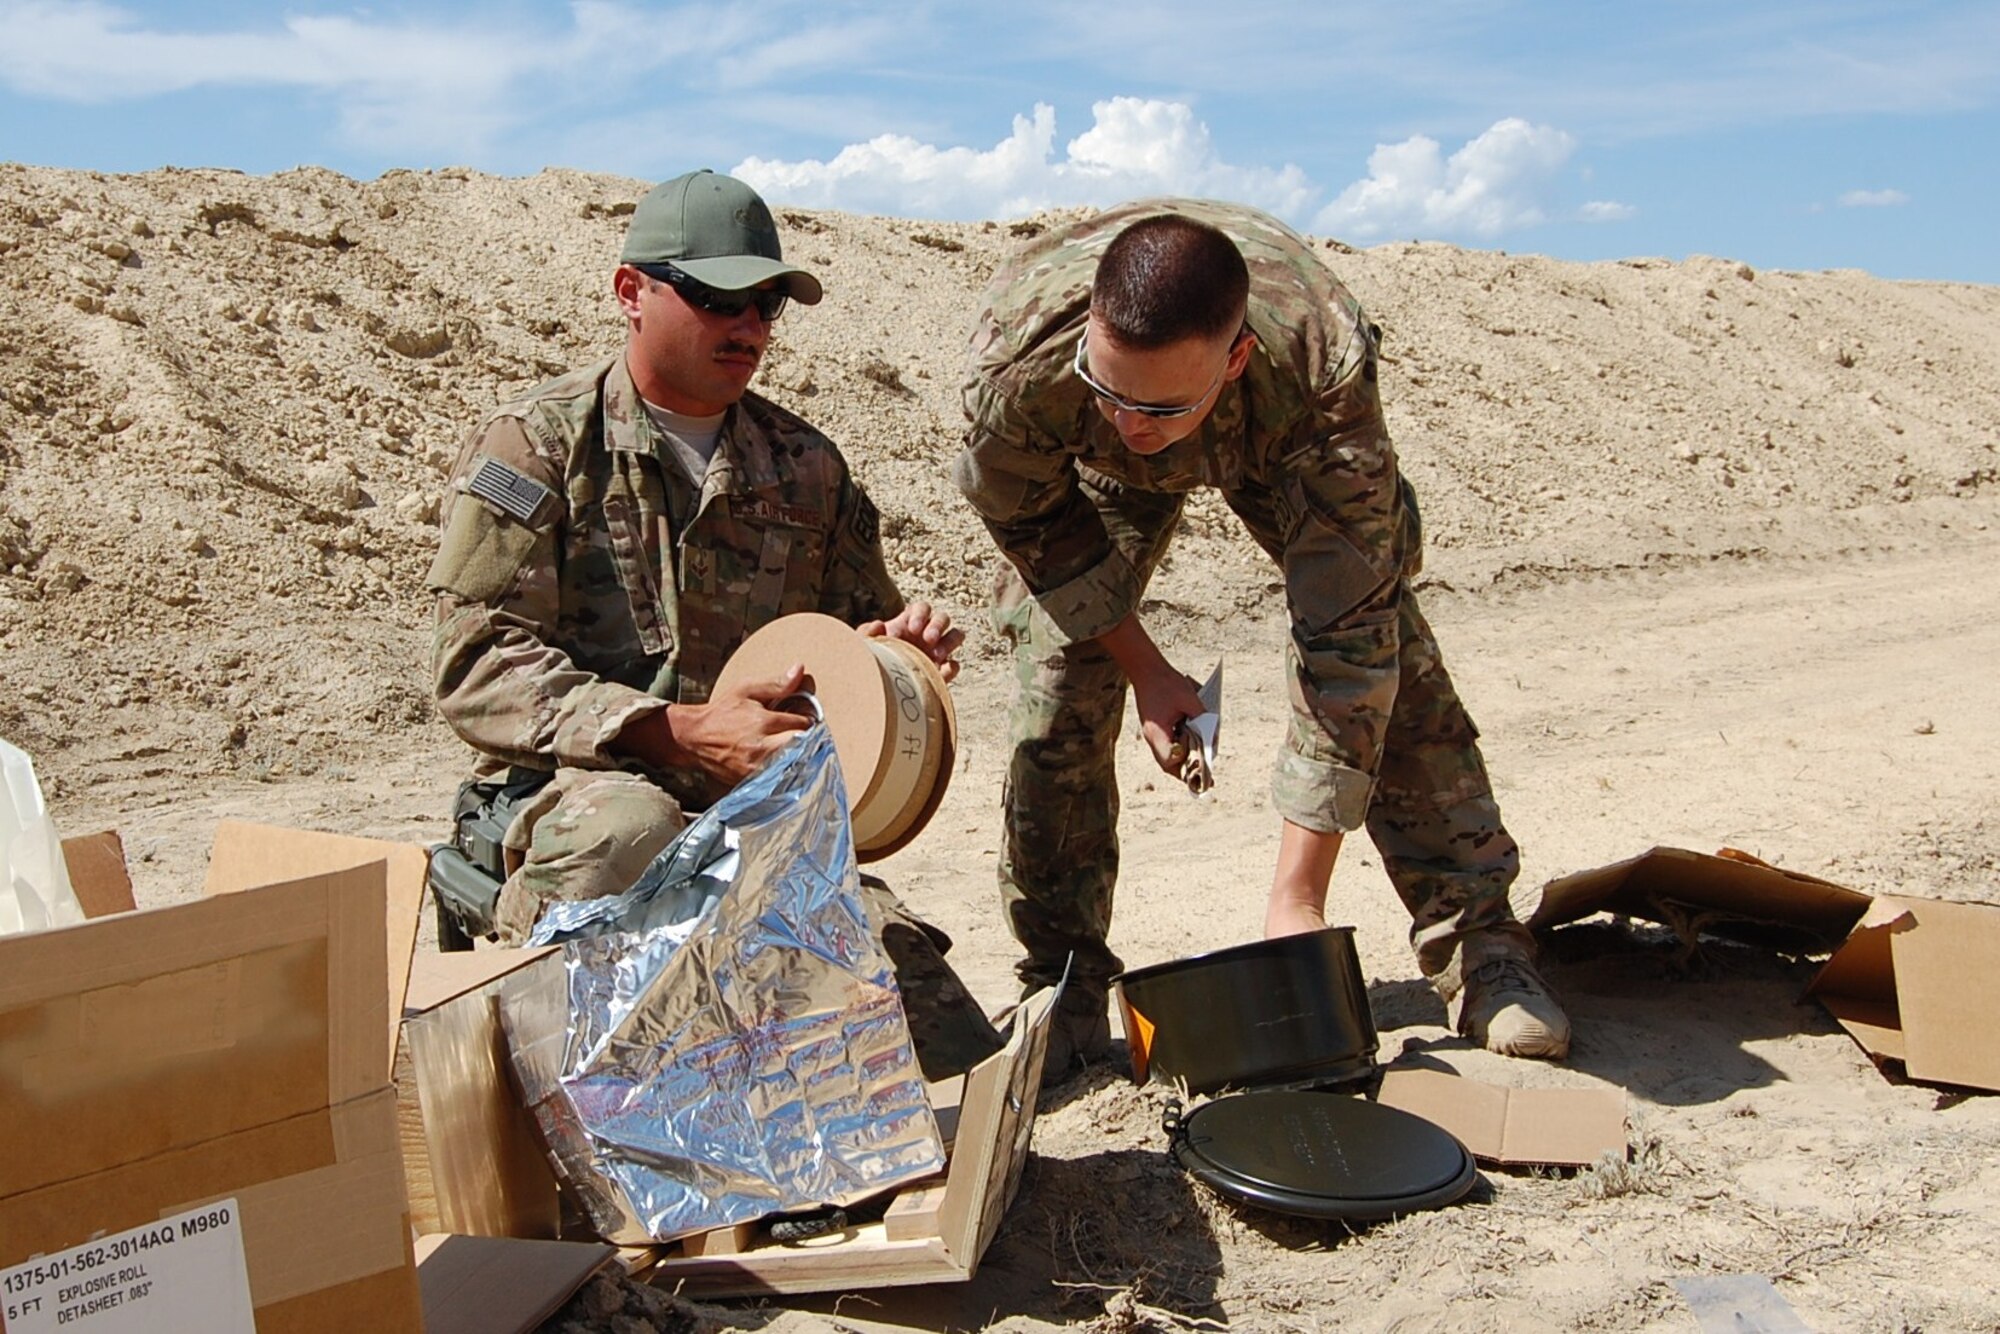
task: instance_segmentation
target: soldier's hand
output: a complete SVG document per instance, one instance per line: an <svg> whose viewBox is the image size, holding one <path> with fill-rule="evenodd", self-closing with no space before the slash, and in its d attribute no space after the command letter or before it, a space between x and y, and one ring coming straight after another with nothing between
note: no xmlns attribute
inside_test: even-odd
<svg viewBox="0 0 2000 1334"><path fill-rule="evenodd" d="M806 674L803 664L794 664L781 676L745 682L716 694L706 704L677 704L649 717L634 749L641 759L658 768L696 768L730 788L758 769L813 720L807 715L775 707L781 700L800 691Z"/></svg>
<svg viewBox="0 0 2000 1334"><path fill-rule="evenodd" d="M887 621L875 620L863 623L856 629L862 636L895 638L914 645L925 652L938 667L945 682L953 680L960 670L955 654L964 641L964 631L953 628L949 614L923 601L915 601L907 605L902 612Z"/></svg>
<svg viewBox="0 0 2000 1334"><path fill-rule="evenodd" d="M1184 721L1206 711L1195 681L1176 670L1167 669L1144 680L1133 679L1134 700L1142 737L1162 770L1178 779L1187 758L1187 740L1181 726Z"/></svg>

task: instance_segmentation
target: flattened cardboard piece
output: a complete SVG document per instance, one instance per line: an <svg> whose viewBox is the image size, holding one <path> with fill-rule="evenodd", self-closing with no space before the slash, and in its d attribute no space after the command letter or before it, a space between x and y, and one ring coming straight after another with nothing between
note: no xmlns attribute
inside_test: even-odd
<svg viewBox="0 0 2000 1334"><path fill-rule="evenodd" d="M218 825L202 893L208 897L312 874L345 870L377 861L385 863L388 978L387 1019L388 1043L382 1072L388 1072L419 927L428 869L428 849L411 844L227 820Z"/></svg>
<svg viewBox="0 0 2000 1334"><path fill-rule="evenodd" d="M1482 1163L1505 1166L1588 1166L1609 1153L1622 1160L1626 1152L1626 1096L1620 1089L1512 1088L1497 1086L1432 1069L1389 1067L1383 1074L1376 1102L1411 1113L1450 1132Z"/></svg>
<svg viewBox="0 0 2000 1334"><path fill-rule="evenodd" d="M1822 879L1778 868L1737 850L1725 849L1713 856L1676 848L1656 847L1635 858L1550 881L1528 923L1533 930L1557 926L1601 911L1637 917L1684 931L1690 928L1754 945L1793 952L1829 950L1838 944L1866 911L1871 897Z"/></svg>
<svg viewBox="0 0 2000 1334"><path fill-rule="evenodd" d="M906 1185L888 1211L896 1220L870 1223L793 1246L761 1238L737 1255L689 1257L678 1248L668 1250L646 1276L648 1282L699 1297L819 1292L965 1280L971 1278L1016 1193L1027 1157L1056 990L1048 987L1017 1006L1007 1045L965 1075L956 1136L940 1195L936 1178Z"/></svg>
<svg viewBox="0 0 2000 1334"><path fill-rule="evenodd" d="M536 1126L515 1085L496 1001L503 979L524 968L544 965L557 947L422 953L413 963L396 1070L401 1135L412 1215L419 1231L522 1238L555 1238L560 1228L559 1189Z"/></svg>
<svg viewBox="0 0 2000 1334"><path fill-rule="evenodd" d="M378 862L237 894L0 939L0 1155L0 1191L23 1192L359 1098L384 1086L388 1062L383 1015L385 962L383 864Z"/></svg>
<svg viewBox="0 0 2000 1334"><path fill-rule="evenodd" d="M1903 900L1912 925L1892 927L1891 944L1906 1053L1905 1064L1912 1077L1923 1080L2000 1091L2000 1035L1995 1032L1996 1016L2000 1016L2000 906L1939 901Z"/></svg>
<svg viewBox="0 0 2000 1334"><path fill-rule="evenodd" d="M608 1244L431 1234L416 1241L426 1334L530 1334L574 1296L592 1276L616 1260L616 1249Z"/></svg>
<svg viewBox="0 0 2000 1334"><path fill-rule="evenodd" d="M1806 988L1876 1061L1900 1061L1910 1079L2000 1092L2000 1037L1992 1018L2000 1012L2000 905L1882 896Z"/></svg>
<svg viewBox="0 0 2000 1334"><path fill-rule="evenodd" d="M87 920L135 910L136 904L120 837L114 830L62 840L62 847L71 883Z"/></svg>
<svg viewBox="0 0 2000 1334"><path fill-rule="evenodd" d="M958 1074L934 1083L925 1083L925 1097L937 1123L941 1143L949 1151L954 1143L965 1089L966 1074Z"/></svg>

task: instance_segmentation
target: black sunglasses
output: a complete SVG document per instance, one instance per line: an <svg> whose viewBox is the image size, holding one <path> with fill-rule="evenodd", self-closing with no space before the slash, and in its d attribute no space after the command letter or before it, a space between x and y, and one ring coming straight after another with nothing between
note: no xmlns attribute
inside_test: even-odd
<svg viewBox="0 0 2000 1334"><path fill-rule="evenodd" d="M712 287L667 264L633 264L638 271L673 288L685 301L699 309L727 317L737 317L753 304L765 323L777 320L787 304L788 295L784 290L755 288L730 291Z"/></svg>

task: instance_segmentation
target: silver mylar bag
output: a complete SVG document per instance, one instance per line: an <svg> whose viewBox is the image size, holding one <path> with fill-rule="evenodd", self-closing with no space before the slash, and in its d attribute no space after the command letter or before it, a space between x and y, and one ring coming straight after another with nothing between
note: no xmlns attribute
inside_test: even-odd
<svg viewBox="0 0 2000 1334"><path fill-rule="evenodd" d="M845 1204L942 1169L945 1160L889 962L870 930L859 887L843 782L828 729L818 723L684 830L624 896L551 906L531 942L562 944L562 966L522 970L502 990L502 1015L516 1071L560 1176L577 1194L602 1238L622 1245L661 1241L812 1204Z"/></svg>

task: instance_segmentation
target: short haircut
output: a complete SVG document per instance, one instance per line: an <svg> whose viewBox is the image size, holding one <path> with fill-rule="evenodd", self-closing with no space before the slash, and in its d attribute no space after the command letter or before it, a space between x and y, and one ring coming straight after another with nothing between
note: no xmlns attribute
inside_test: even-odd
<svg viewBox="0 0 2000 1334"><path fill-rule="evenodd" d="M1218 228L1181 216L1163 213L1128 225L1109 245L1100 260L1092 287L1091 310L1121 345L1142 350L1168 346L1190 338L1234 336L1244 320L1248 290L1248 269L1234 241Z"/></svg>

